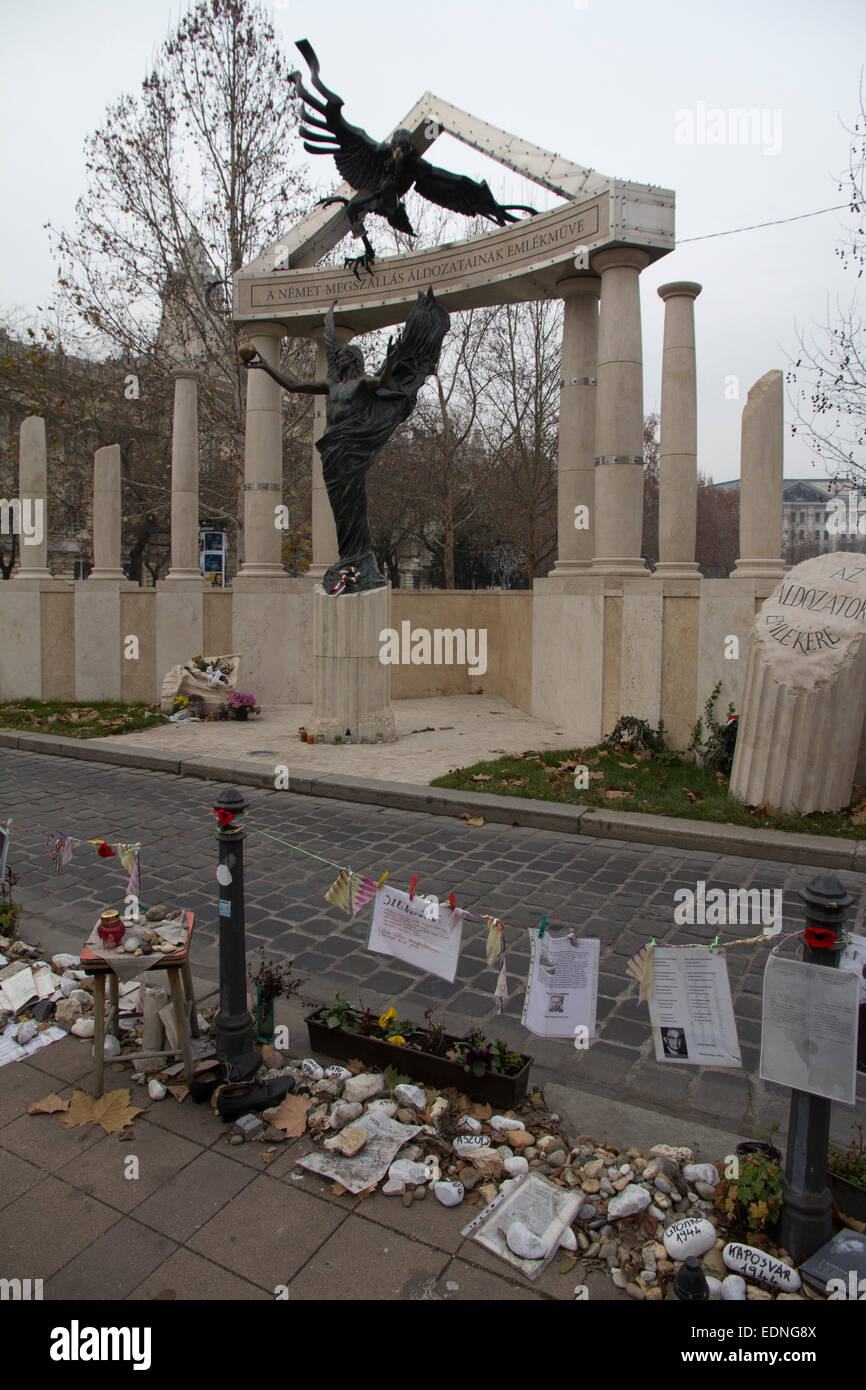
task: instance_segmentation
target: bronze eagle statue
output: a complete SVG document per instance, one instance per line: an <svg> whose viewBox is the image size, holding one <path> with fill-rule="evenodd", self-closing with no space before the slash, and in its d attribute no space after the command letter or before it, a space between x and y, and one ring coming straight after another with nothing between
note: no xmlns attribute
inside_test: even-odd
<svg viewBox="0 0 866 1390"><path fill-rule="evenodd" d="M291 73L296 95L303 100L301 133L305 149L311 153L333 155L339 173L357 192L350 200L336 195L318 200L321 206L343 202L352 234L361 239L365 251L360 257L346 257L345 266L351 265L357 279L361 267L371 275L376 255L365 231L363 219L367 212L383 216L395 230L415 236L402 200L412 188L433 204L467 216L485 216L501 226L520 220L512 214L518 210L534 216L538 209L519 204L499 205L485 180L479 182L432 165L417 153L412 133L399 128L387 143L376 141L359 127L349 124L342 115L343 99L328 89L319 78L319 60L307 39L295 43L310 68L313 88L324 98L324 103L305 89L300 71Z"/></svg>

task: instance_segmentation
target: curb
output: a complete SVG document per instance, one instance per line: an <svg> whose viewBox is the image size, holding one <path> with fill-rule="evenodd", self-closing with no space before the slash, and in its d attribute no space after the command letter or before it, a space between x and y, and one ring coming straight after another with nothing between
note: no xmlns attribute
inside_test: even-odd
<svg viewBox="0 0 866 1390"><path fill-rule="evenodd" d="M449 816L482 815L487 823L504 824L549 831L748 858L803 864L813 867L866 871L866 840L792 833L711 822L499 796L326 773L295 773L289 768L290 791L294 794L316 796L419 813ZM183 759L169 753L122 747L104 740L82 740L52 735L0 730L0 746L30 752L274 790L273 773L245 762L204 757Z"/></svg>

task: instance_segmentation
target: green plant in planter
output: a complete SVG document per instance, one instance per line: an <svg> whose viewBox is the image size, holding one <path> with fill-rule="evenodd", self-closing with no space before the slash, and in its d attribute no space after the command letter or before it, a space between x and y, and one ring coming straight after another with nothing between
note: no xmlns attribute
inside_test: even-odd
<svg viewBox="0 0 866 1390"><path fill-rule="evenodd" d="M481 1030L476 1030L450 1050L447 1055L451 1060L462 1063L464 1070L480 1078L490 1071L508 1075L517 1073L525 1063L523 1057L513 1052L500 1040L491 1043Z"/></svg>
<svg viewBox="0 0 866 1390"><path fill-rule="evenodd" d="M329 1029L340 1029L347 1032L354 1032L358 1031L361 1013L338 991L335 1003L329 1007L324 1015L323 1021Z"/></svg>
<svg viewBox="0 0 866 1390"><path fill-rule="evenodd" d="M834 1145L829 1146L827 1164L829 1171L853 1184L866 1190L866 1145L864 1141L862 1124L854 1124L851 1129L856 1131L856 1135L845 1149L841 1149Z"/></svg>
<svg viewBox="0 0 866 1390"><path fill-rule="evenodd" d="M729 1218L737 1235L744 1239L750 1231L763 1231L778 1220L783 1202L780 1166L757 1153L740 1159L738 1177L734 1180L724 1179L716 1189L714 1205Z"/></svg>
<svg viewBox="0 0 866 1390"><path fill-rule="evenodd" d="M0 900L0 935L13 938L17 935L18 924L21 914L21 907L10 900Z"/></svg>

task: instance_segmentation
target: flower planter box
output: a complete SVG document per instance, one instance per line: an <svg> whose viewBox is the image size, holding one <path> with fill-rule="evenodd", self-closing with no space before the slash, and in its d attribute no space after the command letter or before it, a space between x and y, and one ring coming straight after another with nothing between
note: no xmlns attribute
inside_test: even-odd
<svg viewBox="0 0 866 1390"><path fill-rule="evenodd" d="M401 1074L410 1076L413 1080L439 1089L454 1088L481 1102L488 1102L496 1109L506 1110L515 1106L526 1094L533 1058L524 1055L524 1066L512 1076L489 1071L479 1078L459 1064L442 1057L434 1056L407 1045L395 1045L379 1039L328 1027L322 1020L326 1010L318 1009L306 1017L311 1050L342 1061L357 1059L381 1070L391 1066ZM446 1034L446 1042L450 1046L461 1040Z"/></svg>
<svg viewBox="0 0 866 1390"><path fill-rule="evenodd" d="M831 1171L827 1171L827 1179L829 1188L838 1209L846 1216L860 1222L866 1222L866 1189Z"/></svg>

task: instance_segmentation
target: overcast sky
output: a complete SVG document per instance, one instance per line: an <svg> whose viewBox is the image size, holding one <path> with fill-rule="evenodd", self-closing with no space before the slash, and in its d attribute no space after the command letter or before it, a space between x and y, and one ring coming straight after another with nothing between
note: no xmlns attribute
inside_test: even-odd
<svg viewBox="0 0 866 1390"><path fill-rule="evenodd" d="M269 7L286 52L299 61L292 42L306 36L317 50L325 82L346 98L346 117L383 139L425 90L523 138L607 174L675 190L678 248L642 273L646 411L659 407L663 314L656 287L670 280L696 280L705 288L696 303L700 469L718 481L738 476L740 415L749 386L770 368L786 369L798 329L819 325L855 292L857 282L834 253L852 219L846 210L708 240L687 239L824 209L845 201L836 183L848 164L849 127L858 113L860 73L866 58L866 9L861 0L652 0L536 0L532 4L511 0L284 0ZM137 91L156 50L187 6L142 0L3 0L0 81L3 99L2 184L6 205L0 262L0 314L32 313L49 299L56 273L43 223L72 228L76 199L86 190L83 144L117 96ZM764 131L756 143L699 144L702 111L745 108L764 112ZM786 476L820 475L803 444L786 439ZM462 172L489 173L481 157L469 152L458 162ZM458 167L443 139L435 145L435 161ZM684 112L693 112L695 143L687 143ZM540 192L535 205L550 207L556 200ZM738 380L740 399L726 399L732 390L731 377Z"/></svg>

